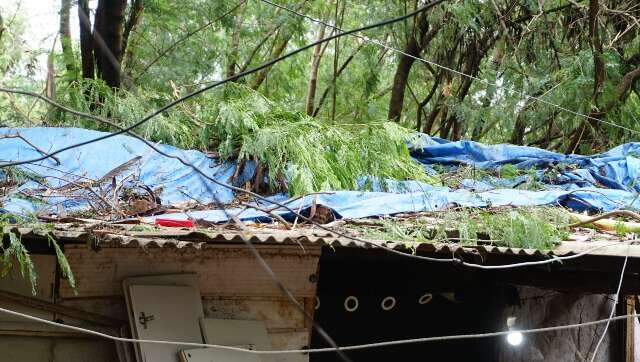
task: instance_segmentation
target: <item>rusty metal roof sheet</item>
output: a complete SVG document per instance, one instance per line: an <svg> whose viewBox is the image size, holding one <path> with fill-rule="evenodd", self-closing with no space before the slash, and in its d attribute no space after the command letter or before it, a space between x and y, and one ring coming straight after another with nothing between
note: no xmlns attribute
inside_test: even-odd
<svg viewBox="0 0 640 362"><path fill-rule="evenodd" d="M575 237L573 241L562 242L553 250L543 250L514 248L491 245L478 245L472 246L453 243L427 243L413 244L402 242L371 240L372 245L337 236L324 230L303 229L299 231L264 229L254 229L244 232L251 242L257 244L328 245L335 247L364 248L373 248L377 245L404 251L413 248L420 252L451 254L499 254L521 256L560 256L580 253L598 246L603 246L589 253L593 255L610 256L624 256L629 252L629 257L640 257L640 245L630 245L619 238L609 235L609 240L592 241L583 237ZM50 230L57 239L74 243L91 243L97 246L112 246L171 247L182 248L187 247L200 248L206 244L228 244L243 243L240 231L233 230L185 229L156 227L152 231L137 230L135 225L95 225L57 224L51 229L16 227L7 227L12 231L18 233L24 238L44 238Z"/></svg>

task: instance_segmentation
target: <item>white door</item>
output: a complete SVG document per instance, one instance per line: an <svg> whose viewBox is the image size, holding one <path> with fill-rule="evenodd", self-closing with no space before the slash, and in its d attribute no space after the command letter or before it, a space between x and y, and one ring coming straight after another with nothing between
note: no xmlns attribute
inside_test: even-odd
<svg viewBox="0 0 640 362"><path fill-rule="evenodd" d="M194 287L178 286L129 285L129 292L137 336L141 339L202 343L202 338L199 324L199 320L203 314L201 299L198 291ZM144 362L178 362L179 351L190 347L159 344L152 344L140 343L140 350Z"/></svg>
<svg viewBox="0 0 640 362"><path fill-rule="evenodd" d="M208 348L203 349L191 349L182 351L182 358L183 362L259 362L261 361L258 355L241 352Z"/></svg>

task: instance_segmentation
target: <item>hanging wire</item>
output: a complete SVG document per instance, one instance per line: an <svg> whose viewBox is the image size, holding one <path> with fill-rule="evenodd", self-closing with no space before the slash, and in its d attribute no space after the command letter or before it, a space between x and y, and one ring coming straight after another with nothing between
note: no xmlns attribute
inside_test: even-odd
<svg viewBox="0 0 640 362"><path fill-rule="evenodd" d="M130 343L141 343L206 348L235 351L258 355L275 355L320 353L335 352L336 348L332 347L324 348L293 350L251 350L237 347L199 343L140 339L119 337L85 328L58 323L20 312L0 307L0 312L6 313L10 315L72 331L95 336L119 342ZM511 331L497 331L484 333L453 335L408 339L344 346L338 347L342 351L348 351L372 349L386 347L412 344L427 343L444 341L478 339L505 336ZM640 314L635 313L603 319L572 324L521 330L517 331L523 334L533 334L576 329L640 317Z"/></svg>
<svg viewBox="0 0 640 362"><path fill-rule="evenodd" d="M619 245L619 243L597 246L571 256L556 257L539 261L487 266L469 263L453 257L449 259L435 258L405 253L388 247L386 245L359 238L334 230L300 214L286 205L275 201L253 192L221 182L209 176L197 167L178 156L167 154L148 141L132 132L132 129L185 100L195 96L207 90L258 71L318 44L335 39L336 37L349 35L364 30L369 29L404 20L430 8L444 0L436 0L406 15L348 31L342 31L338 34L322 39L267 62L262 65L238 74L193 92L166 105L129 127L123 128L111 121L103 118L71 109L36 93L0 87L0 91L36 97L48 103L75 115L90 118L109 125L119 130L119 131L74 145L68 146L33 160L19 161L0 164L0 168L35 162L43 160L61 152L109 138L119 134L126 133L141 141L158 153L166 157L174 159L191 168L204 178L216 184L230 189L234 191L247 194L259 200L267 202L285 209L294 215L324 230L331 232L335 235L363 243L367 245L381 249L400 256L426 261L452 263L473 268L486 269L504 269L540 265L574 259L588 254L593 251L612 245ZM225 213L225 209L221 207Z"/></svg>
<svg viewBox="0 0 640 362"><path fill-rule="evenodd" d="M620 292L622 285L627 264L628 259L630 251L630 246L629 246L623 263L622 268L620 275L619 281L609 316L609 320L606 324L603 332L600 337L593 353L590 361L594 362L598 352L599 348L603 341L606 335L608 328L610 324L610 321L613 316L615 312L617 303L619 302L619 298Z"/></svg>
<svg viewBox="0 0 640 362"><path fill-rule="evenodd" d="M261 70L313 46L346 35L403 20L424 11L444 0L436 0L413 12L404 16L334 35L293 51L253 69L241 73L193 92L162 107L130 127L122 128L108 121L113 126L120 129L119 131L78 144L60 149L38 159L5 163L1 164L1 168L40 161L65 151L112 137L119 134L128 133L134 136L165 157L176 159L182 163L193 168L200 174L213 182L233 189L234 188L209 177L196 167L177 156L166 154L149 142L130 132L135 128L161 113L178 104L207 90ZM39 322L123 342L167 344L187 346L207 347L263 354L330 352L337 352L344 361L351 361L343 352L349 350L379 347L391 345L453 339L477 338L507 334L509 332L497 332L484 334L449 336L386 342L358 346L338 347L315 322L311 316L313 325L318 331L333 347L313 350L261 351L252 351L234 347L205 344L131 339L112 336L102 333L78 327L61 324L0 307L2 312ZM243 240L272 280L281 290L303 313L306 317L310 317L291 293L279 280L251 242L241 230L241 235ZM525 333L532 333L571 328L607 322L634 317L634 315L616 317L603 320L572 325L536 329L520 332ZM59 105L54 104L67 111L77 115L87 116L100 121L106 121L98 117L84 114ZM33 93L3 88L2 91L33 96ZM261 197L265 201L271 202L297 214L292 210L285 206ZM455 259L448 260L420 257L422 259L441 261L459 261ZM414 256L383 247L383 249L393 251L404 256ZM54 102L45 97L37 95L37 97L50 103ZM541 262L552 262L563 259L562 257ZM221 204L214 193L214 200L217 205ZM232 218L223 207L222 210L228 218ZM243 225L240 221L234 218L238 225ZM474 264L461 263L470 266L479 266ZM331 230L312 221L316 225ZM575 258L580 254L565 258ZM533 265L529 263L519 263L523 265Z"/></svg>
<svg viewBox="0 0 640 362"><path fill-rule="evenodd" d="M401 16L331 35L325 38L317 40L313 42L291 51L279 57L270 60L254 68L241 72L217 82L194 91L170 102L152 112L137 122L125 128L122 128L115 132L109 133L99 137L65 147L51 152L47 155L41 157L28 160L9 162L0 164L0 168L2 168L37 162L49 158L62 152L104 140L131 131L154 118L179 104L184 102L209 90L260 71L317 45L348 35L363 31L380 27L399 22L417 15L444 1L445 0L434 0L414 11Z"/></svg>

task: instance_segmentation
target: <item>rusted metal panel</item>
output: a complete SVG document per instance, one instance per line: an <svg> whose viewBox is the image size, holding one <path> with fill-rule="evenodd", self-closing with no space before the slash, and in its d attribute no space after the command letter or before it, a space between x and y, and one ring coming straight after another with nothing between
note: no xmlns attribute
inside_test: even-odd
<svg viewBox="0 0 640 362"><path fill-rule="evenodd" d="M263 229L255 229L242 233L231 230L222 231L167 228L161 228L151 231L133 231L133 225L118 225L119 229L109 228L84 228L72 225L61 224L55 226L53 233L58 238L71 243L89 243L95 246L112 247L118 246L161 247L199 249L206 245L225 245L244 244L243 237L256 244L296 245L317 250L321 245L330 245L334 247L367 248L384 247L408 252L409 243L377 240L369 240L369 244L337 236L327 231L309 228L298 231ZM627 248L626 244L614 245L625 240L610 234L597 234L598 238L605 241L591 241L595 235L586 236L581 233L573 233L568 241L562 242L553 250L542 250L501 247L490 245L463 246L453 243L424 243L413 245L420 252L474 254L500 254L524 256L561 256L579 253L591 248L599 243L614 244L610 247L594 250L588 254L598 256L626 256ZM15 227L11 229L21 234L23 238L43 238L42 230ZM640 245L632 245L629 250L631 257L640 257Z"/></svg>

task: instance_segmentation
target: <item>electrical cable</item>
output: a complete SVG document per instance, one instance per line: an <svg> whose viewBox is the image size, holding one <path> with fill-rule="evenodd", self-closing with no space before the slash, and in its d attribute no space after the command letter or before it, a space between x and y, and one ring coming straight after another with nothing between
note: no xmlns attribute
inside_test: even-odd
<svg viewBox="0 0 640 362"><path fill-rule="evenodd" d="M2 168L41 161L62 152L113 137L120 134L127 133L158 115L177 105L210 89L259 71L296 54L322 43L353 33L382 26L404 20L430 8L445 0L435 0L411 13L398 17L352 30L351 31L333 35L317 41L292 51L286 54L266 62L259 66L227 78L223 80L190 93L169 103L153 112L134 124L126 128L117 127L121 130L100 137L73 145L65 147L49 153L43 158L31 160L5 163L1 164L0 168ZM306 312L291 293L277 278L273 272L250 241L242 233L242 238L256 258L278 287L306 317L311 319L314 327L328 343L336 348L335 350L344 361L350 361L350 359L342 352L328 335L316 323ZM164 155L178 160L185 165L190 166L201 175L218 184L217 180L210 177L196 167L189 164L181 158L176 156L172 156L163 152L156 147L145 141L145 143L157 152ZM228 219L230 214L222 207L222 209ZM98 41L98 45L106 48L102 43ZM221 205L214 194L216 200L216 204ZM240 222L236 218L234 221Z"/></svg>
<svg viewBox="0 0 640 362"><path fill-rule="evenodd" d="M328 334L303 307L285 285L281 282L250 240L241 229L240 234L242 240L263 269L277 287L302 314L305 319L309 320L312 326L325 341L334 348L344 362L353 362L339 348L335 342ZM89 114L77 111L61 105L50 99L39 94L26 91L16 90L12 90L0 87L0 91L33 96L72 114L93 119L115 127L120 127L109 120ZM195 166L184 161L181 157L171 155L164 152L148 141L132 132L127 132L144 143L155 151L166 157L178 160L186 165L188 164L206 178L214 180L207 175L203 173ZM214 201L218 208L222 210L226 217L230 220L234 219L223 206L215 193L212 193ZM236 219L234 221L241 225L240 221Z"/></svg>
<svg viewBox="0 0 640 362"><path fill-rule="evenodd" d="M601 335L596 345L590 361L594 362L598 352L599 348L603 341L606 335L606 333L610 324L610 321L614 314L616 309L616 306L619 301L619 297L621 288L623 281L628 259L630 251L628 246L627 252L622 268L620 277L613 303L609 316L609 320L606 324L604 330Z"/></svg>
<svg viewBox="0 0 640 362"><path fill-rule="evenodd" d="M118 132L87 142L74 146L70 146L64 149L57 150L38 160L24 161L17 163L1 164L0 168L20 164L36 162L51 157L56 154L77 147L99 141L125 132L132 134L130 131L134 128L182 101L201 93L206 90L240 77L268 67L276 62L322 42L331 40L340 36L348 35L350 32L345 32L309 45L292 52L272 61L272 63L268 62L259 67L249 71L241 73L235 76L219 82L215 84L194 92L161 108L137 123L128 128L123 128ZM243 239L256 258L275 283L288 298L292 300L297 307L305 314L305 317L309 317L302 307L291 293L278 279L266 262L261 256L253 244L241 233ZM179 157L167 154L162 152L142 138L136 137L144 142L153 149L166 157L173 158L188 166L191 166L203 176L219 184L224 185L216 180L209 177L194 166L187 163ZM134 342L134 340L110 336L94 331L84 330L85 333L90 332L92 334L128 342ZM32 320L36 320L54 325L68 328L72 328L79 331L83 328L63 325L57 323L39 319L35 317L31 317ZM341 348L334 346L326 351L338 352L345 362L350 360L341 353ZM145 343L170 343L184 345L184 343L172 342L148 341L137 341ZM3 312L16 315L15 312L2 308L0 308ZM214 197L217 205L222 205L214 194ZM308 350L300 350L296 353L308 353ZM314 328L320 328L315 323L312 317L310 317L314 324ZM68 109L66 110L76 114L82 113ZM328 335L324 338L333 345ZM432 6L441 1L435 1L428 5ZM223 207L223 211L228 218L230 216ZM222 348L233 349L233 347L217 346ZM199 344L198 346L216 346L212 345ZM354 29L353 32L367 29ZM23 92L20 94L27 94L29 92ZM289 211L295 212L285 206ZM427 6L425 6L422 11L426 10ZM324 332L321 328L318 332ZM442 261L442 259L433 259L435 260ZM41 99L45 99L47 97L41 97ZM190 344L188 345L198 345L198 344ZM292 353L290 350L286 353ZM399 253L404 256L404 253ZM272 200L265 200L270 202ZM28 315L21 315L25 317ZM413 12L418 13L419 11Z"/></svg>
<svg viewBox="0 0 640 362"><path fill-rule="evenodd" d="M36 162L47 158L63 151L108 138L123 133L127 133L141 141L158 153L166 157L174 159L191 168L205 178L221 186L226 187L237 192L245 193L263 201L268 202L283 208L304 220L322 229L333 233L339 236L363 243L370 246L380 248L398 255L427 261L455 263L469 267L484 269L503 269L546 264L564 260L568 260L583 256L594 250L605 247L610 245L598 246L575 255L555 258L540 261L519 263L505 265L487 266L468 263L455 258L449 259L434 258L404 253L371 241L357 238L347 234L335 231L312 220L300 214L283 204L247 190L223 183L207 175L195 166L177 156L171 155L164 152L151 143L131 132L132 129L145 122L167 109L178 104L180 100L185 100L216 86L264 68L276 62L319 43L331 40L340 35L348 35L364 29L375 27L376 24L371 25L334 35L293 51L251 70L241 73L189 94L161 108L137 123L127 128L123 128L105 119L87 113L79 112L63 106L41 95L30 92L4 88L0 88L0 91L33 96L47 102L75 115L86 117L105 123L119 129L120 131L78 144L66 147L34 160L6 163L0 164L0 168L19 164ZM440 0L431 3L409 14L411 16L430 7L444 0ZM386 24L404 19L407 15L389 20L377 24Z"/></svg>
<svg viewBox="0 0 640 362"><path fill-rule="evenodd" d="M252 350L236 347L211 344L154 340L139 339L119 337L96 331L80 327L58 323L23 313L0 307L0 312L6 313L14 316L49 325L111 340L118 342L134 343L160 344L204 348L213 348L223 350L227 350L258 355L308 354L313 353L318 353L335 352L336 348L323 348L292 350ZM428 337L388 341L365 344L342 346L338 348L343 351L349 351L369 349L402 345L446 341L498 337L508 335L512 331L500 331L494 332ZM537 328L517 331L523 334L532 334L575 329L617 321L640 317L640 314L628 314L610 318L565 325Z"/></svg>
<svg viewBox="0 0 640 362"><path fill-rule="evenodd" d="M97 142L131 131L141 125L181 103L206 91L260 71L297 54L303 51L314 47L317 45L351 34L388 25L405 20L425 11L445 0L434 0L414 11L401 16L379 22L354 29L346 31L323 38L296 49L276 58L270 60L256 67L236 74L207 86L203 87L164 105L146 116L139 121L127 127L111 133L89 140L65 147L51 152L47 155L37 158L29 160L10 162L0 164L0 168L2 168L41 161L55 155L65 151Z"/></svg>
<svg viewBox="0 0 640 362"><path fill-rule="evenodd" d="M249 195L259 200L270 203L285 209L297 217L308 222L321 229L332 233L337 236L356 241L375 248L379 248L397 255L414 259L437 262L453 263L468 267L488 270L517 268L521 267L542 265L557 262L579 258L599 249L611 246L620 245L620 242L600 245L588 249L576 254L568 256L555 256L549 259L537 261L525 262L502 265L484 265L469 263L459 259L453 258L435 258L405 253L388 247L380 243L356 237L333 229L323 225L301 214L284 203L275 201L256 193L231 185L225 183L215 179L205 173L196 166L180 157L164 152L151 142L130 131L126 131L129 135L139 140L156 152L161 155L168 158L177 160L184 165L192 169L201 176L210 181L218 185L232 190L241 193ZM110 120L101 117L71 109L37 93L26 91L0 87L0 92L14 93L38 98L71 114L95 120L121 130L125 129ZM231 220L226 210L220 203L219 208L222 209L228 219Z"/></svg>
<svg viewBox="0 0 640 362"><path fill-rule="evenodd" d="M515 88L497 84L481 78L462 72L427 59L422 58L405 52L401 50L388 45L380 41L357 34L350 34L353 36L366 42L380 46L391 51L413 59L436 67L467 78L478 81L482 83L519 94L526 99L530 99L552 106L565 112L591 120L599 122L628 131L633 133L640 134L640 132L615 123L590 116L564 107L536 96L532 96ZM264 3L268 4L309 20L313 22L327 26L336 30L343 33L342 29L334 25L312 17L282 5L273 2L269 0L258 0Z"/></svg>

